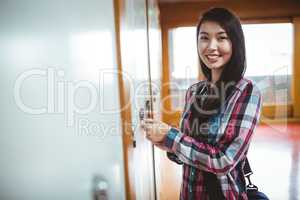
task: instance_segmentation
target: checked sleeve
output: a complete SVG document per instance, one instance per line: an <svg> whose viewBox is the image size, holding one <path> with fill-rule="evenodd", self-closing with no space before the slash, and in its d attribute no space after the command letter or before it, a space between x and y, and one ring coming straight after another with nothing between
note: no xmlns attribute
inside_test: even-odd
<svg viewBox="0 0 300 200"><path fill-rule="evenodd" d="M223 175L229 173L236 165L240 160L244 158L247 151L255 128L259 120L261 105L261 95L257 87L250 82L248 82L244 89L239 92L237 99L232 105L232 109L225 109L230 113L224 113L228 118L227 122L222 122L219 128L223 135L217 144L213 145L208 143L201 142L189 136L184 134L177 129L171 128L165 138L164 145L168 150L170 152L175 154L179 160L180 160L184 163L215 174Z"/></svg>

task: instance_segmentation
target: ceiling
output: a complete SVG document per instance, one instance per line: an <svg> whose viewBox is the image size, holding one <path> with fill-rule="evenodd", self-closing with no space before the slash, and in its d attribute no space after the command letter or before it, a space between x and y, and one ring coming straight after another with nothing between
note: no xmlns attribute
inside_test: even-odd
<svg viewBox="0 0 300 200"><path fill-rule="evenodd" d="M221 1L219 0L158 0L159 3L175 3L182 2L180 3L189 2L212 2Z"/></svg>

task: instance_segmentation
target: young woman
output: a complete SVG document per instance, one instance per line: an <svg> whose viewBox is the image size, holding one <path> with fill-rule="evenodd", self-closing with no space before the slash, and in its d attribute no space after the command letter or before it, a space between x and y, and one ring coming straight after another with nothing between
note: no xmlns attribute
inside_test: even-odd
<svg viewBox="0 0 300 200"><path fill-rule="evenodd" d="M183 165L183 175L180 198L186 200L206 199L217 200L225 199L234 200L247 199L243 169L250 142L255 128L259 120L259 115L261 107L261 95L257 87L250 81L243 77L246 65L244 36L239 19L225 8L213 8L203 14L197 27L197 41L198 53L201 67L206 79L190 86L186 92L185 107L182 115L179 130L162 122L146 118L142 123L142 127L145 131L147 139L160 148L167 151L170 159Z"/></svg>

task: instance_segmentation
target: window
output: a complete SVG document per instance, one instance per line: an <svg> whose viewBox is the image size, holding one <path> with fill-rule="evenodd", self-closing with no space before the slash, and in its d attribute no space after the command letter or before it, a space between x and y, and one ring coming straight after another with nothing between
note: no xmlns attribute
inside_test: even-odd
<svg viewBox="0 0 300 200"><path fill-rule="evenodd" d="M262 92L263 96L264 104L286 104L291 102L290 93L292 69L293 32L293 28L291 23L278 23L274 24L255 24L243 25L245 37L247 57L247 68L245 76L255 81Z"/></svg>
<svg viewBox="0 0 300 200"><path fill-rule="evenodd" d="M169 50L170 72L170 83L171 81L170 91L172 98L172 105L173 109L177 110L181 110L184 105L185 92L188 87L192 84L198 81L199 68L197 51L196 42L196 27L181 27L173 29L169 32Z"/></svg>
<svg viewBox="0 0 300 200"><path fill-rule="evenodd" d="M243 25L243 29L245 36L246 49L247 67L245 75L248 78L256 82L262 93L264 105L273 104L281 104L285 105L291 103L290 91L291 87L292 69L293 41L293 27L291 23L274 23L270 24L247 24ZM189 85L199 80L199 66L196 45L196 27L181 27L175 28L169 31L169 46L170 74L172 102L172 108L176 110L181 110L184 105L184 94Z"/></svg>

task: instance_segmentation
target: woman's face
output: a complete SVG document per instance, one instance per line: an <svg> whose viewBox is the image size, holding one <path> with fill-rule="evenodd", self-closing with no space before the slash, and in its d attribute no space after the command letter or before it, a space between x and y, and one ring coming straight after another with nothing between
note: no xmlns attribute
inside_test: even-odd
<svg viewBox="0 0 300 200"><path fill-rule="evenodd" d="M222 69L225 64L230 60L232 53L232 44L225 30L216 22L211 21L207 21L202 23L200 27L200 29L198 37L198 48L199 54L201 59L208 68L212 70L218 70Z"/></svg>

